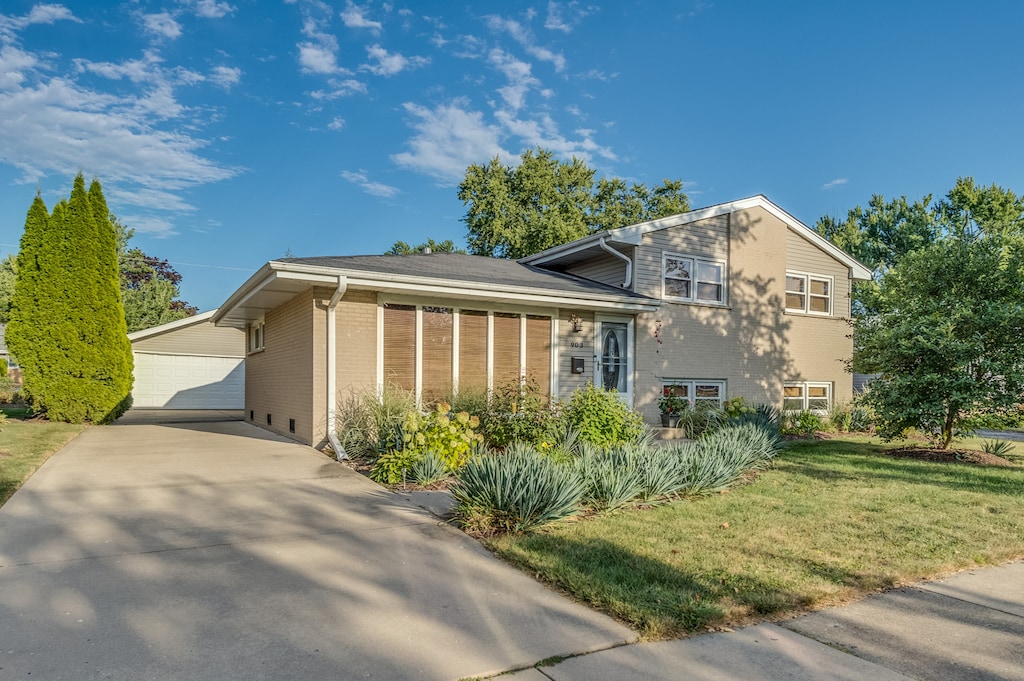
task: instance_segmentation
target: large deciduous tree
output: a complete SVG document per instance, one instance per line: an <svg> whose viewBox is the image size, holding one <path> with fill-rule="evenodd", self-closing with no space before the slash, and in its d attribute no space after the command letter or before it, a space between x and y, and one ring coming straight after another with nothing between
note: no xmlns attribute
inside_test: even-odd
<svg viewBox="0 0 1024 681"><path fill-rule="evenodd" d="M549 150L524 151L517 166L505 166L497 156L487 164L470 166L458 190L458 198L469 207L463 219L467 226L469 251L474 254L510 258L520 258L600 231L686 211L689 207L681 182L668 180L651 191L643 184L628 185L620 179L603 179L595 185L595 170L578 158L560 162Z"/></svg>
<svg viewBox="0 0 1024 681"><path fill-rule="evenodd" d="M946 449L956 434L984 423L984 419L1014 408L1024 391L1024 249L994 237L980 238L945 238L904 256L879 282L872 313L854 319L855 352L853 366L858 371L881 374L863 398L876 409L879 433L886 438L900 437L907 428L916 428L935 436Z"/></svg>
<svg viewBox="0 0 1024 681"><path fill-rule="evenodd" d="M135 231L126 227L112 214L110 219L115 228L120 276L120 286L128 331L133 332L195 315L199 309L179 299L181 276L166 260L150 256L138 247L130 247L129 243Z"/></svg>
<svg viewBox="0 0 1024 681"><path fill-rule="evenodd" d="M132 358L120 295L115 234L99 182L94 181L87 192L81 173L75 179L69 199L59 202L50 215L38 195L29 210L17 264L16 282L7 334L7 342L22 366L24 389L33 405L55 420L103 423L114 419L130 406Z"/></svg>
<svg viewBox="0 0 1024 681"><path fill-rule="evenodd" d="M385 251L385 255L404 255L429 253L466 253L464 249L457 248L452 240L446 240L439 242L435 242L431 237L426 242L413 246L403 241L396 241L389 251Z"/></svg>

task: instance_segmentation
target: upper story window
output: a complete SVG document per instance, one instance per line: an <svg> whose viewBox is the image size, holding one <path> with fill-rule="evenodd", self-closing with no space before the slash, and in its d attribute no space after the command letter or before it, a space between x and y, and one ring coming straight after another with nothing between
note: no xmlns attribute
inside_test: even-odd
<svg viewBox="0 0 1024 681"><path fill-rule="evenodd" d="M670 300L723 305L725 302L725 274L726 268L724 262L679 254L663 253L663 298Z"/></svg>
<svg viewBox="0 0 1024 681"><path fill-rule="evenodd" d="M264 320L259 320L261 321L250 324L248 331L248 350L250 353L264 350Z"/></svg>
<svg viewBox="0 0 1024 681"><path fill-rule="evenodd" d="M786 310L796 312L821 315L831 315L833 310L832 294L834 281L832 277L789 271L786 275Z"/></svg>

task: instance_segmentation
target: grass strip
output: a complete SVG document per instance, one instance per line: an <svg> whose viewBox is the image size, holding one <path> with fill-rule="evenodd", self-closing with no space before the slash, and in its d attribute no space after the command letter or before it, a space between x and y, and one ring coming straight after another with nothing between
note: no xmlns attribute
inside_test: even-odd
<svg viewBox="0 0 1024 681"><path fill-rule="evenodd" d="M884 455L884 448L862 436L838 439L794 442L778 459L775 467L759 475L752 483L723 494L636 511L622 512L555 524L530 535L497 537L487 542L499 555L593 606L629 623L649 639L675 637L717 626L788 617L805 610L846 602L875 591L978 565L998 563L1024 555L1024 467L1004 468L898 459ZM1020 464L1021 443L1010 458Z"/></svg>
<svg viewBox="0 0 1024 681"><path fill-rule="evenodd" d="M0 505L6 502L10 497L38 468L51 455L57 451L84 429L83 425L47 422L43 421L19 421L11 419L1 427L0 434Z"/></svg>

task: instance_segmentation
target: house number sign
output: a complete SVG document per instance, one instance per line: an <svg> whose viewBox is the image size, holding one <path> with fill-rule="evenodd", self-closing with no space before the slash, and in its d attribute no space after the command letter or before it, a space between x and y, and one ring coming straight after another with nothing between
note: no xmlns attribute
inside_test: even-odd
<svg viewBox="0 0 1024 681"><path fill-rule="evenodd" d="M584 343L582 342L570 342L569 346L572 348L582 348L584 347Z"/></svg>

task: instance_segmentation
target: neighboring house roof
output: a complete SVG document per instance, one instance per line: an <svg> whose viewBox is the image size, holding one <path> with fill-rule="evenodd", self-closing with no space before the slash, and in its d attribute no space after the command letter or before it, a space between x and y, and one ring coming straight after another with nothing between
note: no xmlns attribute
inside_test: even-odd
<svg viewBox="0 0 1024 681"><path fill-rule="evenodd" d="M347 289L435 296L484 302L568 306L635 311L656 310L660 301L612 286L510 260L454 253L431 253L425 254L289 258L268 262L259 270L222 305L212 319L218 325L240 326L259 317L310 286L338 287L340 280Z"/></svg>
<svg viewBox="0 0 1024 681"><path fill-rule="evenodd" d="M539 265L568 265L591 256L599 249L601 239L609 244L640 245L644 234L687 224L756 207L762 208L786 224L793 232L847 266L853 279L866 280L871 278L873 271L837 247L763 195L757 195L752 197L715 205L641 223L596 233L582 239L548 249L520 260L522 264Z"/></svg>
<svg viewBox="0 0 1024 681"><path fill-rule="evenodd" d="M201 323L209 321L217 311L217 308L206 312L156 326L129 333L128 338L132 342L160 335L192 326Z"/></svg>

